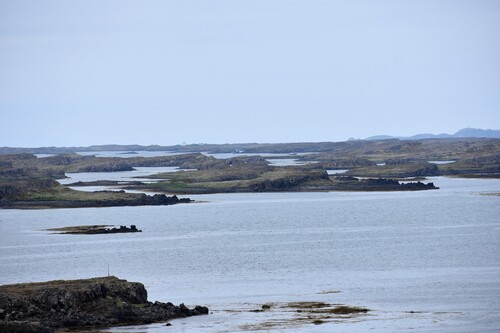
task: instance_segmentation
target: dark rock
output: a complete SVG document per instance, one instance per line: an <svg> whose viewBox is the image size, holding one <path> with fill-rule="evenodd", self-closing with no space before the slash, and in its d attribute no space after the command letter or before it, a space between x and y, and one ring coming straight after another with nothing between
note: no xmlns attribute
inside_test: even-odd
<svg viewBox="0 0 500 333"><path fill-rule="evenodd" d="M194 310L192 310L192 313L196 315L208 314L209 312L208 308L206 307L200 306L196 306Z"/></svg>
<svg viewBox="0 0 500 333"><path fill-rule="evenodd" d="M200 306L190 309L183 304L176 306L171 303L151 302L147 301L147 292L143 284L119 279L114 277L69 281L54 281L39 283L0 286L0 307L3 311L0 315L0 332L51 332L54 328L69 327L98 327L129 324L143 324L203 314L208 314L208 308Z"/></svg>
<svg viewBox="0 0 500 333"><path fill-rule="evenodd" d="M5 333L53 333L53 329L49 327L38 322L22 321L8 321L0 320L0 332Z"/></svg>
<svg viewBox="0 0 500 333"><path fill-rule="evenodd" d="M350 176L336 176L332 177L336 182L336 190L379 191L413 191L424 190L439 189L431 182L426 184L419 181L415 182L401 183L397 180L384 178L376 178L360 179Z"/></svg>

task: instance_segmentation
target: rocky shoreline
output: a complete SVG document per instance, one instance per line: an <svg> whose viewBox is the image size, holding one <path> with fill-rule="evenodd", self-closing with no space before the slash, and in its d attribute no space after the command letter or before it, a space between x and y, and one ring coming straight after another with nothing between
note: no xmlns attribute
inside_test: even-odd
<svg viewBox="0 0 500 333"><path fill-rule="evenodd" d="M171 196L167 196L163 194L156 194L151 196L144 194L134 194L136 197L113 199L112 195L118 192L108 191L99 191L102 193L110 193L112 198L105 200L93 200L89 199L75 200L4 200L0 200L0 208L29 209L56 208L87 208L133 206L148 206L171 205L181 203L189 203L193 201L188 198L179 198L175 195ZM99 193L97 192L88 192L91 193Z"/></svg>
<svg viewBox="0 0 500 333"><path fill-rule="evenodd" d="M124 325L148 324L155 322L164 322L178 318L208 314L208 308L200 306L190 309L183 304L176 306L171 303L151 302L147 300L147 292L143 284L136 282L128 282L112 276L91 279L18 284L0 286L0 332L51 333L60 328L94 328Z"/></svg>

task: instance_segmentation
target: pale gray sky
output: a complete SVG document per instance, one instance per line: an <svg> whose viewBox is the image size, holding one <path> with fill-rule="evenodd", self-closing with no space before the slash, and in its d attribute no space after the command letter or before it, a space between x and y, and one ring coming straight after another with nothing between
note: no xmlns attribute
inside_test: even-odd
<svg viewBox="0 0 500 333"><path fill-rule="evenodd" d="M255 142L342 141L351 137L362 138L377 134L406 135L421 133L452 133L466 126L500 129L500 1L428 1L238 0L158 1L94 0L50 1L0 0L0 146L61 146L118 143L153 144Z"/></svg>

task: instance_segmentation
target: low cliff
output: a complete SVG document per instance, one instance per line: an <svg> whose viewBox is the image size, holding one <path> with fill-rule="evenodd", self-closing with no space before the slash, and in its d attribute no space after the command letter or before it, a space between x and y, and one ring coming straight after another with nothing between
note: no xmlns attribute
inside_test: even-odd
<svg viewBox="0 0 500 333"><path fill-rule="evenodd" d="M105 277L82 280L62 281L54 281L0 286L0 332L51 332L56 328L67 327L98 327L133 324L144 324L209 313L206 307L197 306L193 309L189 309L183 304L176 306L171 303L151 302L147 301L147 292L143 284L119 279L115 277Z"/></svg>

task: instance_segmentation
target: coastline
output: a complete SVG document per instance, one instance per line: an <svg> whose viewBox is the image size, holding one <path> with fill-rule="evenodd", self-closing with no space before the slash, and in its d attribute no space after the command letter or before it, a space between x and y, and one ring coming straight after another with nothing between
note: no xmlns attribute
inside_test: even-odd
<svg viewBox="0 0 500 333"><path fill-rule="evenodd" d="M148 195L144 193L127 193L124 191L101 191L89 192L73 190L62 185L55 185L47 189L38 190L37 193L11 198L6 198L0 199L0 209L38 209L61 208L89 208L112 207L135 206L151 206L170 205L194 202L189 198L179 198L175 195L169 196L161 194Z"/></svg>
<svg viewBox="0 0 500 333"><path fill-rule="evenodd" d="M189 310L182 302L178 307L169 302L150 302L147 298L147 291L142 283L126 281L113 276L78 280L59 280L35 283L29 283L6 285L0 286L0 332L36 332L51 333L60 328L100 328L112 326L146 324L157 322L166 322L173 319L208 314L210 310L203 306L197 306Z"/></svg>

